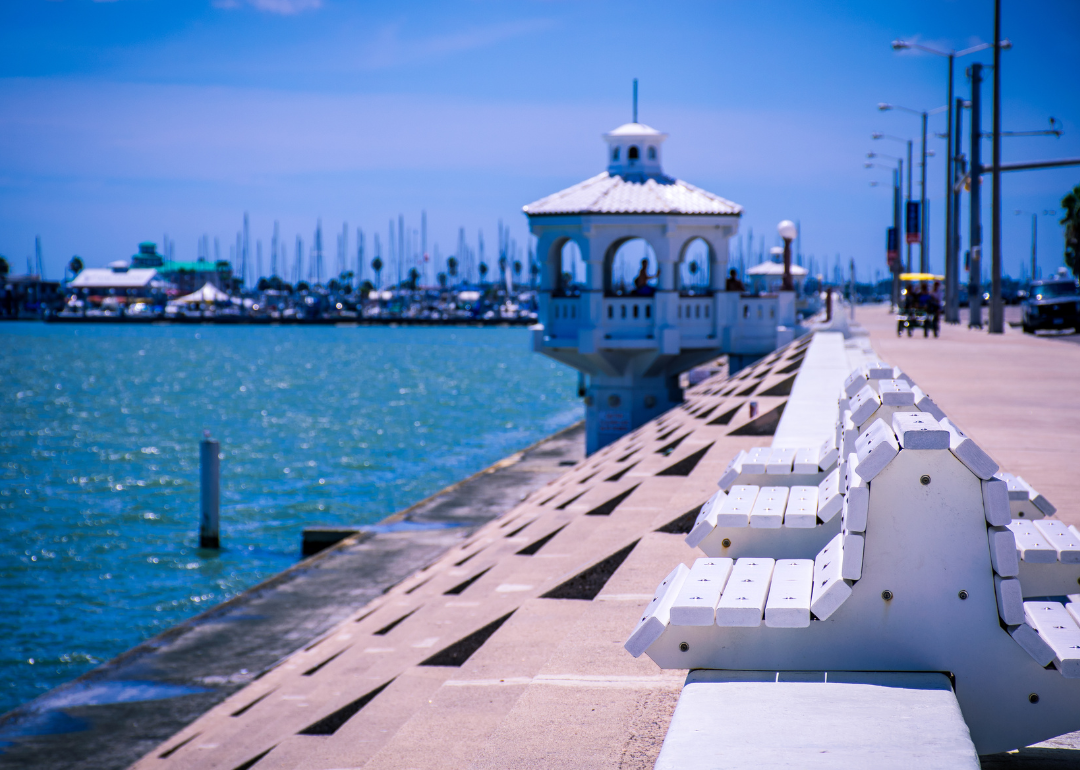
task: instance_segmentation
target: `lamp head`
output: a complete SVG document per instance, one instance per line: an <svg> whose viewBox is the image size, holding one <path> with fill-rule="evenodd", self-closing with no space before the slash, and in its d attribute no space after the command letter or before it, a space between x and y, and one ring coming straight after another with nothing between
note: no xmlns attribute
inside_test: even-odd
<svg viewBox="0 0 1080 770"><path fill-rule="evenodd" d="M879 103L877 108L881 111L887 111L893 108L892 105L885 103Z"/></svg>
<svg viewBox="0 0 1080 770"><path fill-rule="evenodd" d="M1005 40L1000 41L999 46L1001 50L1011 50L1012 46L1011 40L1007 39L1003 39Z"/></svg>
<svg viewBox="0 0 1080 770"><path fill-rule="evenodd" d="M877 157L876 153L872 152L868 152L865 157L872 159Z"/></svg>
<svg viewBox="0 0 1080 770"><path fill-rule="evenodd" d="M783 239L788 240L794 240L798 234L796 226L791 220L782 220L778 226L778 232Z"/></svg>
<svg viewBox="0 0 1080 770"><path fill-rule="evenodd" d="M876 140L884 138L884 134L880 132L875 132L871 134L872 138L872 139Z"/></svg>
<svg viewBox="0 0 1080 770"><path fill-rule="evenodd" d="M893 41L891 45L894 51L905 50L911 48L911 44L909 42L897 39Z"/></svg>
<svg viewBox="0 0 1080 770"><path fill-rule="evenodd" d="M864 162L864 168L871 168L875 165L872 163L868 162Z"/></svg>

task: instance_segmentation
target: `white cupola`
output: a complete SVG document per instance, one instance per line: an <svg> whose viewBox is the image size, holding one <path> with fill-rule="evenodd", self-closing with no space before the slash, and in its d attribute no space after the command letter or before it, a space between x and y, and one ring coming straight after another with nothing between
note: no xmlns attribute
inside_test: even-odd
<svg viewBox="0 0 1080 770"><path fill-rule="evenodd" d="M663 176L661 161L661 146L668 135L641 123L634 122L623 125L602 136L608 144L608 173L634 181L643 181L647 178Z"/></svg>

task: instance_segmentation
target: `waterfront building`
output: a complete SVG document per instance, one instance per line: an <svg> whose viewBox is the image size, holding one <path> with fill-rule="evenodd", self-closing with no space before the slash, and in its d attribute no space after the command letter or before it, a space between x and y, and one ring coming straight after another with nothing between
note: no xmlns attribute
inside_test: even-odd
<svg viewBox="0 0 1080 770"><path fill-rule="evenodd" d="M533 348L586 374L587 452L591 453L682 402L678 374L727 352L736 364L756 358L791 340L795 321L793 291L761 296L724 291L730 240L737 232L743 208L736 203L663 173L661 148L668 135L635 121L603 135L607 148L608 170L578 184L523 207L536 238L541 277L539 323L534 329ZM578 257L585 267L583 281L574 272ZM705 259L689 257L704 252Z"/></svg>
<svg viewBox="0 0 1080 770"><path fill-rule="evenodd" d="M152 242L139 243L139 252L132 257L131 268L155 268L165 280L172 284L180 294L188 294L201 288L208 283L224 292L231 292L239 288L234 285L231 262L224 260L211 261L204 259L193 261L175 261L166 259L156 251L156 244Z"/></svg>

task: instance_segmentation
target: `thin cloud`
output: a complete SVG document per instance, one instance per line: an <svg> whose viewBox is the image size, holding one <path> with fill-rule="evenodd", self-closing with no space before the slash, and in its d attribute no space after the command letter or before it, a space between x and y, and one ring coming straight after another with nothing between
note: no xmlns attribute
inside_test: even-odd
<svg viewBox="0 0 1080 770"><path fill-rule="evenodd" d="M281 15L293 15L311 10L316 10L322 7L322 0L243 0L212 0L213 7L221 9L237 9L245 5L259 11Z"/></svg>
<svg viewBox="0 0 1080 770"><path fill-rule="evenodd" d="M554 26L554 21L547 19L528 19L519 21L488 25L424 38L410 39L402 38L400 24L387 25L381 28L368 51L362 56L360 63L363 68L373 70L408 64L491 46L507 40L547 30Z"/></svg>

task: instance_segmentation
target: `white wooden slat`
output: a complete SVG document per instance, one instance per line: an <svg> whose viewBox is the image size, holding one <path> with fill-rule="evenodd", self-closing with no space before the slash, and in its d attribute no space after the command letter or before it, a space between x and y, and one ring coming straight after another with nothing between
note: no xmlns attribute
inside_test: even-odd
<svg viewBox="0 0 1080 770"><path fill-rule="evenodd" d="M1000 479L981 480L984 512L986 520L991 526L1007 526L1012 520L1007 483Z"/></svg>
<svg viewBox="0 0 1080 770"><path fill-rule="evenodd" d="M948 431L941 427L940 423L930 415L923 412L897 412L892 415L892 428L898 440L900 447L904 449L927 450L945 450L949 448L950 440L950 435Z"/></svg>
<svg viewBox="0 0 1080 770"><path fill-rule="evenodd" d="M679 563L659 585L653 598L647 606L639 622L623 646L633 657L637 658L660 637L670 621L670 607L690 570L684 565Z"/></svg>
<svg viewBox="0 0 1080 770"><path fill-rule="evenodd" d="M850 412L843 418L843 425L841 434L840 453L840 458L846 458L854 449L859 436L859 426L853 421Z"/></svg>
<svg viewBox="0 0 1080 770"><path fill-rule="evenodd" d="M749 518L760 487L753 485L732 485L716 516L716 525L720 527L745 527L749 525Z"/></svg>
<svg viewBox="0 0 1080 770"><path fill-rule="evenodd" d="M741 449L728 465L718 482L718 486L726 492L742 472L742 464L746 457L747 452Z"/></svg>
<svg viewBox="0 0 1080 770"><path fill-rule="evenodd" d="M843 393L849 398L853 396L867 384L867 378L864 369L860 367L854 370L848 375L843 384Z"/></svg>
<svg viewBox="0 0 1080 770"><path fill-rule="evenodd" d="M1008 629L1011 636L1042 668L1054 660L1054 651L1030 625L1023 623Z"/></svg>
<svg viewBox="0 0 1080 770"><path fill-rule="evenodd" d="M890 379L879 381L878 386L882 405L891 406L914 406L915 398L910 384L906 380Z"/></svg>
<svg viewBox="0 0 1080 770"><path fill-rule="evenodd" d="M871 482L875 476L883 470L899 452L900 447L892 431L880 417L859 438L855 443L855 448L860 464L854 469L865 481Z"/></svg>
<svg viewBox="0 0 1080 770"><path fill-rule="evenodd" d="M1054 519L1043 519L1030 522L1034 527L1057 552L1057 560L1062 563L1075 564L1080 563L1080 541L1062 521Z"/></svg>
<svg viewBox="0 0 1080 770"><path fill-rule="evenodd" d="M783 526L793 528L814 528L817 524L818 518L817 514L819 489L815 486L793 486L790 490L784 515Z"/></svg>
<svg viewBox="0 0 1080 770"><path fill-rule="evenodd" d="M1053 650L1053 659L1056 667L1065 678L1080 678L1080 629L1063 604L1056 602L1024 602L1026 621Z"/></svg>
<svg viewBox="0 0 1080 770"><path fill-rule="evenodd" d="M1000 471L994 476L1006 482L1008 489L1008 497L1010 501L1015 500L1028 500L1030 490L1026 483L1014 475L1004 471Z"/></svg>
<svg viewBox="0 0 1080 770"><path fill-rule="evenodd" d="M717 491L703 506L690 533L686 536L685 541L691 548L695 548L716 526L717 515L727 495L722 491Z"/></svg>
<svg viewBox="0 0 1080 770"><path fill-rule="evenodd" d="M837 460L839 453L837 446L837 441L826 439L821 446L818 459L818 468L822 471L828 471Z"/></svg>
<svg viewBox="0 0 1080 770"><path fill-rule="evenodd" d="M840 493L840 469L838 468L826 476L818 486L818 507L817 516L824 522L828 522L842 509L843 499Z"/></svg>
<svg viewBox="0 0 1080 770"><path fill-rule="evenodd" d="M682 626L710 626L714 623L716 607L733 566L734 560L729 558L702 558L696 560L682 584L670 609L670 624Z"/></svg>
<svg viewBox="0 0 1080 770"><path fill-rule="evenodd" d="M810 623L810 609L813 585L814 561L809 559L777 560L774 568L764 616L766 626L777 628L801 628L808 627Z"/></svg>
<svg viewBox="0 0 1080 770"><path fill-rule="evenodd" d="M1003 577L999 575L995 575L994 579L999 616L1006 625L1017 625L1024 622L1023 598L1020 581L1014 577Z"/></svg>
<svg viewBox="0 0 1080 770"><path fill-rule="evenodd" d="M815 559L814 576L811 604L811 612L820 620L825 620L835 612L851 594L851 586L842 578L842 533L836 535L818 554Z"/></svg>
<svg viewBox="0 0 1080 770"><path fill-rule="evenodd" d="M856 472L857 456L852 455L845 466L846 470L847 490L845 497L843 509L843 528L856 532L864 532L866 527L869 504L869 486L863 478Z"/></svg>
<svg viewBox="0 0 1080 770"><path fill-rule="evenodd" d="M879 360L866 363L866 375L868 379L873 380L892 379L896 373L895 367Z"/></svg>
<svg viewBox="0 0 1080 770"><path fill-rule="evenodd" d="M770 456L766 466L766 473L773 475L788 475L792 473L793 464L797 450L795 448L773 447L770 452Z"/></svg>
<svg viewBox="0 0 1080 770"><path fill-rule="evenodd" d="M1007 526L1014 534L1021 560L1030 563L1052 563L1058 560L1057 551L1035 527L1030 520L1021 520L1017 519L1010 522Z"/></svg>
<svg viewBox="0 0 1080 770"><path fill-rule="evenodd" d="M992 565L995 573L1003 577L1015 577L1019 575L1019 558L1014 534L1009 528L1001 526L990 526L987 531Z"/></svg>
<svg viewBox="0 0 1080 770"><path fill-rule="evenodd" d="M1058 510L1049 501L1021 477L1017 476L1015 479L1028 489L1030 502L1041 512L1047 516L1051 516Z"/></svg>
<svg viewBox="0 0 1080 770"><path fill-rule="evenodd" d="M785 487L775 486L771 487L761 487L750 514L750 527L776 529L782 526L784 512L787 502L789 488Z"/></svg>
<svg viewBox="0 0 1080 770"><path fill-rule="evenodd" d="M955 456L979 478L989 480L999 471L999 466L973 441L953 424L949 418L944 418L940 424L950 432L950 449Z"/></svg>
<svg viewBox="0 0 1080 770"><path fill-rule="evenodd" d="M810 474L817 473L819 469L819 460L822 449L815 447L805 447L797 449L792 466L792 472L798 474Z"/></svg>
<svg viewBox="0 0 1080 770"><path fill-rule="evenodd" d="M1080 594L1068 595L1069 602L1065 606L1066 610L1077 624L1080 625Z"/></svg>
<svg viewBox="0 0 1080 770"><path fill-rule="evenodd" d="M716 609L716 625L721 626L754 627L761 625L772 573L775 561L768 558L741 558L736 561Z"/></svg>
<svg viewBox="0 0 1080 770"><path fill-rule="evenodd" d="M859 533L845 531L841 533L843 537L842 543L841 568L841 575L845 580L856 581L861 578L864 548L864 536Z"/></svg>
<svg viewBox="0 0 1080 770"><path fill-rule="evenodd" d="M747 457L743 460L742 467L743 473L750 474L764 474L771 454L771 448L767 447L759 447L748 450Z"/></svg>
<svg viewBox="0 0 1080 770"><path fill-rule="evenodd" d="M850 408L852 421L857 425L861 425L867 421L881 405L881 400L877 393L868 385L860 390L851 400Z"/></svg>
<svg viewBox="0 0 1080 770"><path fill-rule="evenodd" d="M945 414L930 397L925 394L917 385L913 385L912 390L915 397L915 405L923 412L928 413L939 421L945 418Z"/></svg>

